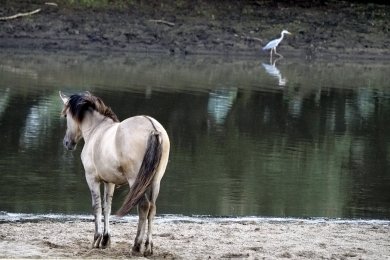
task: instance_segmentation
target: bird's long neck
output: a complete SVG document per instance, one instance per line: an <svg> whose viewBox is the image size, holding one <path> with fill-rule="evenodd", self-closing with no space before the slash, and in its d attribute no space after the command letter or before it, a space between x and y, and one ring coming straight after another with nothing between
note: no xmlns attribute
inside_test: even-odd
<svg viewBox="0 0 390 260"><path fill-rule="evenodd" d="M282 32L281 35L280 39L279 37L280 41L284 38L284 32Z"/></svg>

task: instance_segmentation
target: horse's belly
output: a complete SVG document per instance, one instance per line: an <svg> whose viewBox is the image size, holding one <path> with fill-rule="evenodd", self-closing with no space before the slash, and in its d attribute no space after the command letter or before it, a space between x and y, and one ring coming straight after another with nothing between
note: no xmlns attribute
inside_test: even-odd
<svg viewBox="0 0 390 260"><path fill-rule="evenodd" d="M117 185L121 185L127 183L128 183L128 181L124 174L119 171L114 171L116 172L112 172L108 173L108 172L98 174L101 181L109 183L113 183Z"/></svg>
<svg viewBox="0 0 390 260"><path fill-rule="evenodd" d="M124 170L122 166L120 166L119 162L116 160L110 159L112 160L96 161L95 162L95 168L98 179L105 182L112 183L119 185L123 184L128 182L128 177Z"/></svg>

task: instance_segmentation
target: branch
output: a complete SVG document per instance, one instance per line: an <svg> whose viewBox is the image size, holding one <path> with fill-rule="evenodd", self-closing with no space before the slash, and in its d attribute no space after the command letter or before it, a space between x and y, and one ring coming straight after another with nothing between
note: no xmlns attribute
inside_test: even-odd
<svg viewBox="0 0 390 260"><path fill-rule="evenodd" d="M263 42L263 40L259 38L255 37L245 36L241 36L242 39L249 41L254 41Z"/></svg>
<svg viewBox="0 0 390 260"><path fill-rule="evenodd" d="M45 2L45 5L48 5L57 7L59 5L57 3L51 2Z"/></svg>
<svg viewBox="0 0 390 260"><path fill-rule="evenodd" d="M22 13L18 13L14 15L10 16L2 17L0 17L0 21L4 21L14 19L20 17L32 15L37 13L41 11L41 9L39 8L35 10L30 12Z"/></svg>
<svg viewBox="0 0 390 260"><path fill-rule="evenodd" d="M171 27L172 27L176 24L163 20L148 20L151 22L159 23L167 25Z"/></svg>

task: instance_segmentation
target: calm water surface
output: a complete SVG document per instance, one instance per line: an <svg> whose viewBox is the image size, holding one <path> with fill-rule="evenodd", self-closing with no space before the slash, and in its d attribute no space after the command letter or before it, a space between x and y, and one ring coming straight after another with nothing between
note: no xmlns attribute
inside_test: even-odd
<svg viewBox="0 0 390 260"><path fill-rule="evenodd" d="M156 118L166 127L172 143L170 160L158 201L158 214L171 214L224 216L325 217L390 219L390 101L389 64L370 62L312 62L284 59L270 65L267 58L249 59L214 57L196 57L176 58L165 56L118 56L36 55L0 55L0 211L18 213L34 213L89 214L91 201L80 160L81 143L76 152L67 152L62 145L66 124L59 116L62 107L57 90L62 90L68 94L88 90L101 97L117 114L120 119L139 114L147 114ZM114 197L114 210L118 208L127 190L120 187Z"/></svg>

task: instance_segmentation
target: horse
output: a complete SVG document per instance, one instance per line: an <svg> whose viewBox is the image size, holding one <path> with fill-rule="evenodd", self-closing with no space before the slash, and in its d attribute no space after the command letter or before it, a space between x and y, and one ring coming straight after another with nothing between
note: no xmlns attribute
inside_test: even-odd
<svg viewBox="0 0 390 260"><path fill-rule="evenodd" d="M124 216L137 204L139 216L137 232L132 250L133 254L140 255L146 229L146 223L148 223L148 229L144 249L144 256L153 255L153 245L152 236L153 222L156 212L156 202L160 188L160 182L165 172L169 160L170 143L168 135L163 126L155 119L149 116L141 115L128 118L120 122L110 107L105 105L101 98L95 96L88 92L68 96L59 91L60 96L64 104L61 114L67 120L67 128L63 143L67 150L75 150L78 142L84 138L84 146L81 153L81 158L85 173L86 180L91 193L95 227L95 231L92 246L94 248L108 248L111 243L109 224L112 200L115 187L128 184L130 189L121 207L117 212L118 216ZM103 207L104 221L104 226L102 231L102 207L100 187L102 182L104 186Z"/></svg>

